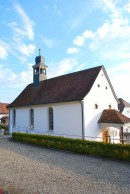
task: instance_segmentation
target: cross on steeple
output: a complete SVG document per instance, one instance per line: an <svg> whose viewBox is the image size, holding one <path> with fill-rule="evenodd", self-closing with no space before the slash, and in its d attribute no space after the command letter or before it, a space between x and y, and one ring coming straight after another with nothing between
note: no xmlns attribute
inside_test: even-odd
<svg viewBox="0 0 130 194"><path fill-rule="evenodd" d="M39 56L42 56L40 54L41 50L39 47Z"/></svg>

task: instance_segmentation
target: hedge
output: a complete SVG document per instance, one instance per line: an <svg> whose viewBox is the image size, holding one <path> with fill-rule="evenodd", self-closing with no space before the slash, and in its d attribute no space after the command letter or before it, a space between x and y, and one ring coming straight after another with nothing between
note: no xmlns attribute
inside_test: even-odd
<svg viewBox="0 0 130 194"><path fill-rule="evenodd" d="M77 139L67 138L56 136L45 135L33 134L22 133L18 133L14 132L16 133L12 133L12 139L15 141L27 143L41 146L45 147L52 148L69 151L76 153L85 154L89 155L88 154L96 156L119 160L126 161L130 162L130 145L115 144L111 144L100 142L92 141Z"/></svg>

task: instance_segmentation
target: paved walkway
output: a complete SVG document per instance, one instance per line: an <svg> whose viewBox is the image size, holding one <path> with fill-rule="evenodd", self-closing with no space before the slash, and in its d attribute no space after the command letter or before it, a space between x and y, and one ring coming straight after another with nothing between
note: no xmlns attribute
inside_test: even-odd
<svg viewBox="0 0 130 194"><path fill-rule="evenodd" d="M10 186L20 189L18 193L35 194L130 194L130 164L128 163L119 162L102 159L95 158L90 156L81 155L59 151L46 149L18 143L12 142L6 139L0 140L0 185L3 185L5 189Z"/></svg>
<svg viewBox="0 0 130 194"><path fill-rule="evenodd" d="M3 139L8 139L12 136L10 135L0 135L0 140Z"/></svg>

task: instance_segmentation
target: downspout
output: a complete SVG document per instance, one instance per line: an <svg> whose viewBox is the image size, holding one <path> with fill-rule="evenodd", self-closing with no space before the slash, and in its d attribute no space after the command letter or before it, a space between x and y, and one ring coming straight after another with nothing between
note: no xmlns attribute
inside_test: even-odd
<svg viewBox="0 0 130 194"><path fill-rule="evenodd" d="M10 119L10 108L9 110L9 114L8 127L8 133L11 134L10 123L11 122Z"/></svg>
<svg viewBox="0 0 130 194"><path fill-rule="evenodd" d="M82 138L84 141L84 101L82 100L80 102L81 106L81 110L82 124Z"/></svg>

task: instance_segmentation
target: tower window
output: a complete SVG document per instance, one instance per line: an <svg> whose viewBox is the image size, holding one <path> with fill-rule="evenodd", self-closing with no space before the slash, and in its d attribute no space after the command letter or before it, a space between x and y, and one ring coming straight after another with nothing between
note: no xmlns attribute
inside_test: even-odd
<svg viewBox="0 0 130 194"><path fill-rule="evenodd" d="M49 108L49 130L53 130L53 108Z"/></svg>
<svg viewBox="0 0 130 194"><path fill-rule="evenodd" d="M100 84L96 85L99 87L100 87Z"/></svg>
<svg viewBox="0 0 130 194"><path fill-rule="evenodd" d="M41 67L40 69L40 74L44 73L43 72L43 69Z"/></svg>
<svg viewBox="0 0 130 194"><path fill-rule="evenodd" d="M44 67L43 72L46 76L46 69Z"/></svg>
<svg viewBox="0 0 130 194"><path fill-rule="evenodd" d="M105 88L106 89L108 89L107 85Z"/></svg>

